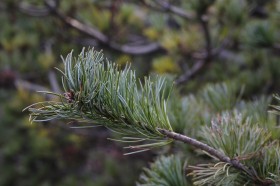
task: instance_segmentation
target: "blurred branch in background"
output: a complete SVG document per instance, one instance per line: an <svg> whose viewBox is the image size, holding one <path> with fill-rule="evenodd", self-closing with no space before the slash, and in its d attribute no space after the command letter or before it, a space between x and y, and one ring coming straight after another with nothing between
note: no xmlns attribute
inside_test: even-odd
<svg viewBox="0 0 280 186"><path fill-rule="evenodd" d="M39 16L37 17L45 16L49 15L50 11L47 7L42 7L34 6L24 2L20 2L18 6L18 7L21 12L31 16Z"/></svg>
<svg viewBox="0 0 280 186"><path fill-rule="evenodd" d="M113 49L127 54L137 55L141 55L150 53L155 52L161 49L162 49L158 43L149 43L145 45L137 46L132 45L128 44L124 44L122 45L110 40L110 38L99 31L95 28L89 26L73 18L66 16L57 10L57 7L56 7L52 5L47 1L45 1L47 5L51 12L58 16L64 23L83 33L92 37L98 40L100 43Z"/></svg>
<svg viewBox="0 0 280 186"><path fill-rule="evenodd" d="M145 0L141 0L142 3L146 6L153 9L154 10L164 12L169 12L179 16L187 20L194 20L195 16L193 13L184 11L184 10L178 7L174 6L166 1L164 1L156 0L155 3L150 3Z"/></svg>
<svg viewBox="0 0 280 186"><path fill-rule="evenodd" d="M16 73L10 70L5 70L0 72L0 88L9 88L22 89L28 92L33 93L37 93L41 91L49 91L51 90L58 93L61 93L61 90L58 84L55 73L52 71L51 70L48 74L49 81L51 86L51 89L48 88L22 79L18 77L17 77ZM52 95L46 94L45 93L45 97L47 100L51 100L53 97Z"/></svg>
<svg viewBox="0 0 280 186"><path fill-rule="evenodd" d="M190 70L188 70L177 78L174 83L178 85L186 83L192 78L205 68L211 61L211 58L214 58L220 54L223 50L223 49L227 42L223 42L225 43L219 48L213 49L209 54L209 51L205 52L207 53L198 54L194 54L194 59L198 59L195 63ZM223 57L227 59L230 56L228 55L223 55Z"/></svg>
<svg viewBox="0 0 280 186"><path fill-rule="evenodd" d="M52 91L58 93L62 93L61 89L57 81L56 75L54 71L52 70L51 69L48 73L48 77Z"/></svg>
<svg viewBox="0 0 280 186"><path fill-rule="evenodd" d="M68 16L67 14L60 10L59 1L45 0L44 2L45 6L38 7L21 2L18 7L22 12L32 16L44 16L51 15L54 17L58 18L65 24L78 31L82 34L71 39L76 43L83 45L97 46L99 45L108 47L113 50L126 54L135 55L143 55L160 52L164 54L171 52L166 47L162 45L161 41L152 41L145 37L139 35L135 37L130 34L125 36L128 42L121 44L113 40L116 38L112 36L112 30L116 31L118 29L116 25L116 17L118 16L121 6L124 6L124 2L115 1L110 4L106 5L110 12L110 33L105 33L99 30L97 27L91 26L79 20L73 16ZM183 85L187 83L189 79L191 79L202 72L202 69L218 59L217 57L221 57L227 59L228 55L220 55L214 54L212 50L214 46L216 47L220 44L212 38L211 29L209 27L209 21L212 19L213 13L209 13L209 8L213 3L215 1L203 2L200 4L196 2L191 2L192 11L188 10L176 6L167 1L153 1L141 0L140 4L144 5L146 7L151 11L156 10L163 14L169 13L182 18L184 22L189 22L190 20L192 25L198 23L201 27L201 31L204 38L206 55L202 58L198 59L193 58L194 62L191 68L187 69L184 69L174 82L179 85ZM221 44L222 51L231 51L232 49ZM198 51L191 51L188 55L195 56ZM256 8L253 8L250 13L254 16ZM272 48L278 50L277 44L274 44ZM185 59L182 60L186 64L191 63ZM86 38L81 35L86 35L90 38ZM258 6L257 9L263 9L262 7ZM227 40L231 40L233 38L228 37ZM138 38L135 42L133 38ZM186 55L187 54L182 53L180 55ZM185 45L189 45L189 43L185 43ZM231 43L236 42L232 40ZM229 58L230 61L233 58Z"/></svg>
<svg viewBox="0 0 280 186"><path fill-rule="evenodd" d="M270 126L276 127L275 118L270 125L267 117L258 115L257 120L263 120L264 124L259 125L255 123L251 117L242 115L242 111L227 110L235 107L240 100L240 95L237 94L237 84L219 84L206 86L201 95L209 108L200 107L207 110L211 108L222 112L211 120L211 126L202 127L199 134L203 140L199 141L186 135L174 132L173 125L175 129L183 128L170 123L166 106L168 101L164 94L170 95L169 86L164 80L159 78L153 81L147 77L143 86L138 87L135 72L128 67L119 71L117 66L111 63L105 64L103 53L93 50L83 51L77 57L72 56L72 52L63 60L65 66L63 74L65 94L52 94L59 97L61 101L53 102L48 101L35 103L26 108L30 111L30 120L35 122L42 121L49 121L55 119L72 119L81 122L88 122L89 126L81 126L81 128L99 126L103 126L122 135L116 141L133 144L125 148L133 150L125 155L147 151L154 148L168 145L175 140L186 143L195 148L201 150L216 161L216 166L210 161L205 169L205 164L199 164L195 166L191 166L194 185L202 185L206 183L219 182L223 185L228 182L254 183L258 185L273 185L280 182L279 162L280 154L279 143L274 140ZM231 173L224 168L222 176L216 179L216 175L222 171L216 168L221 163L233 168ZM174 93L175 104L181 103L180 98ZM186 130L190 130L190 126L186 126ZM236 173L242 177L234 177ZM206 177L204 171L209 171ZM175 112L172 108L168 112ZM197 106L198 103L189 106ZM233 176L235 179L227 178ZM184 122L188 122L188 117Z"/></svg>
<svg viewBox="0 0 280 186"><path fill-rule="evenodd" d="M280 182L279 161L279 144L273 141L280 139L279 118L266 112L276 102L270 95L280 91L280 51L280 22L280 2L273 0L138 0L0 0L0 113L1 117L0 134L0 185L30 186L45 185L99 185L134 185L140 172L140 167L147 166L147 162L155 158L155 163L145 168L136 186L157 185L181 186L192 185L261 185ZM135 124L143 135L159 134L154 127L147 128L146 124L155 124L170 123L170 130L193 139L197 139L222 153L231 159L223 162L204 151L182 143L173 143L159 149L133 156L123 156L124 151L144 150L163 143L143 143L147 136L142 139L130 138L120 138L120 134L114 134L104 128L88 128L88 124L58 120L48 121L44 124L30 125L27 114L21 109L35 102L40 106L45 99L60 117L66 116L63 107L76 117L79 112L81 119L91 118L96 121L95 113L103 122L102 114L110 115L109 123L115 128L132 130ZM135 71L136 83L133 87L111 74L98 76L103 73L88 73L80 78L84 71L80 68L71 81L67 89L60 87L61 75L53 68L64 69L60 56L65 57L72 49L74 57L83 48L92 46L97 50L103 50L106 57L102 63L107 68L112 61L116 63L117 70L125 70L127 63ZM166 80L167 84L165 93L151 91L158 74ZM138 148L129 146L126 150L122 150L122 146L107 141L108 137L128 142L140 142ZM235 168L231 162L236 160L249 169L248 174ZM48 94L38 94L37 91L51 91L62 96L55 99ZM159 107L155 102L159 94L163 100L170 98ZM151 96L145 99L137 99L145 92ZM82 67L85 62L78 65L68 65L74 68ZM66 101L57 107L52 104L61 101ZM44 112L49 116L49 111L37 110L39 114ZM90 107L96 112L83 112ZM159 110L164 110L164 123ZM146 89L142 91L137 78ZM162 133L160 139L168 140ZM85 81L86 77L94 77L89 81ZM151 74L149 81L144 79ZM85 94L90 94L88 98L84 99ZM111 90L120 91L110 94ZM155 121L155 115L161 116ZM173 91L167 95L172 86ZM176 87L171 85L175 81Z"/></svg>

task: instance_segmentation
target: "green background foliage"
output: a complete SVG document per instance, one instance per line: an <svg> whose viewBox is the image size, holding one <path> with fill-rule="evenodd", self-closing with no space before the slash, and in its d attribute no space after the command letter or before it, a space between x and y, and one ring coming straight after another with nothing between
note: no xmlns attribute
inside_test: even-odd
<svg viewBox="0 0 280 186"><path fill-rule="evenodd" d="M146 75L161 75L171 82L190 70L205 56L207 45L203 23L206 19L211 40L210 49L220 51L202 69L186 82L175 86L168 103L168 116L173 130L202 140L211 125L211 120L226 113L233 115L237 112L242 113L242 125L247 122L266 128L270 131L271 138L279 139L276 116L266 113L272 100L271 95L279 92L280 62L279 52L280 4L277 0L262 1L252 0L199 0L185 1L175 0L165 1L191 14L190 18L179 16L162 7L159 1L141 1L85 0L73 1L63 0L59 1L59 13L74 18L106 35L109 40L118 44L118 49L70 26L54 12L45 13L46 3L40 0L5 0L0 2L0 119L0 185L133 185L140 179L139 184L158 185L157 181L149 178L152 174L147 168L155 169L157 174L161 174L161 163L166 161L166 166L173 161L183 167L181 159L196 163L205 162L208 158L186 145L177 143L154 151L130 156L123 156L122 144L107 141L107 138L114 138L119 136L101 128L73 129L68 126L77 126L76 122L62 121L49 121L45 123L29 123L27 113L21 110L32 103L55 98L36 93L33 87L37 90L63 91L62 87L56 89L54 81L60 83L60 74L54 68L64 69L60 56L65 57L73 49L73 55L77 56L84 47L93 46L98 50L102 49L109 61L116 62L123 70L128 62L136 72L137 77L142 78ZM120 46L130 43L130 46L140 45L155 42L161 46L159 50L139 55L135 55L119 51ZM179 156L162 157L155 163L149 166L147 162L155 160L158 155L163 153L167 155L175 153ZM147 167L141 175L146 175L145 180L139 176L143 166ZM34 12L26 7L40 9ZM222 149L233 155L230 149ZM233 174L233 178L241 175ZM26 86L27 81L32 86ZM245 119L250 116L250 122ZM176 182L166 182L172 185ZM269 159L268 164L273 163ZM261 175L267 175L266 171Z"/></svg>

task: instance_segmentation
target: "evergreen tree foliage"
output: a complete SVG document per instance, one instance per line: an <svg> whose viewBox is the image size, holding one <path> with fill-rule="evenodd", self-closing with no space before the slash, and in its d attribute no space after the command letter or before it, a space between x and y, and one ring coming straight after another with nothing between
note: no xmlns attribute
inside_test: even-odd
<svg viewBox="0 0 280 186"><path fill-rule="evenodd" d="M147 143L129 146L134 151L128 154L145 151L155 147L166 145L175 140L181 141L201 150L212 159L206 162L186 167L191 172L187 175L192 177L192 185L239 185L271 185L279 183L279 172L280 164L279 141L272 138L272 131L276 126L275 120L257 113L260 108L240 101L236 85L230 84L224 84L209 85L203 89L200 98L189 97L178 101L179 97L173 96L177 93L166 93L166 82L158 77L154 82L148 77L144 78L144 82L136 78L135 72L127 67L121 70L115 65L103 59L103 53L92 50L83 50L76 59L71 53L63 60L65 68L62 72L62 82L65 93L61 94L46 92L44 93L56 95L61 101L49 101L36 103L28 107L31 114L31 121L46 121L54 119L72 119L82 122L87 122L91 126L102 125L125 136L117 141L128 142L132 143L149 141ZM145 185L187 185L186 179L182 175L183 164L177 156L162 157L152 164L150 169L145 169L139 181ZM192 123L198 121L195 117L200 117L201 125L198 125L193 134L188 131L191 126L185 125L185 128L179 127L188 119L189 113L193 113ZM171 121L174 122L175 129L186 135L174 134L166 109L171 108ZM243 104L245 111L250 110L256 114L251 116L243 115L236 108ZM206 105L198 107L206 112L199 112L192 108L194 103ZM266 108L265 101L260 100L261 107ZM194 135L200 142L187 136L188 134ZM167 102L168 95L176 97ZM174 106L168 107L167 103ZM179 102L175 105L174 100ZM172 107L176 108L172 112Z"/></svg>
<svg viewBox="0 0 280 186"><path fill-rule="evenodd" d="M140 183L137 183L138 186L147 186L158 185L169 186L173 185L180 186L185 186L187 185L187 181L183 170L183 163L179 157L171 155L167 157L163 156L162 156L155 161L155 162L150 165L150 169L144 168L143 172L140 176Z"/></svg>
<svg viewBox="0 0 280 186"><path fill-rule="evenodd" d="M133 142L149 140L155 141L154 143L145 145L133 146L130 148L142 148L154 145L165 145L171 141L163 139L163 135L157 131L157 128L172 130L167 115L165 96L165 83L163 79L159 79L153 83L149 78L145 78L143 84L136 77L135 73L127 67L124 70L118 71L117 66L108 62L104 62L103 53L92 50L86 52L83 50L77 58L73 58L71 52L64 61L65 69L64 69L62 81L65 93L62 95L53 94L58 96L62 101L61 103L49 102L37 103L44 106L38 109L31 109L31 121L46 121L59 118L72 119L85 122L90 122L94 121L97 125L102 125L114 131L127 135L124 140ZM140 91L137 90L139 85Z"/></svg>
<svg viewBox="0 0 280 186"><path fill-rule="evenodd" d="M137 184L152 185L251 185L279 185L279 115L279 102L270 95L280 92L280 65L279 61L280 37L280 0L274 0L80 0L76 1L62 0L0 0L0 119L0 185L19 185L23 186L52 185L133 185L142 166L153 158L155 163L144 169ZM46 121L42 124L30 125L27 114L21 112L23 108L35 102L30 108L32 121L37 122ZM190 137L214 149L209 152L190 143ZM187 139L188 145L176 141L174 134L180 134ZM59 79L53 67L61 68L62 84L58 85ZM83 51L78 55L84 46L94 46L95 50ZM211 153L215 149L225 158L220 159ZM68 56L60 63L59 55ZM122 156L123 152L127 154L136 153L132 156ZM103 48L106 58L101 53ZM43 90L44 94L35 93ZM104 139L109 138L117 143ZM163 169L175 170L169 172ZM111 63L112 58L116 64Z"/></svg>

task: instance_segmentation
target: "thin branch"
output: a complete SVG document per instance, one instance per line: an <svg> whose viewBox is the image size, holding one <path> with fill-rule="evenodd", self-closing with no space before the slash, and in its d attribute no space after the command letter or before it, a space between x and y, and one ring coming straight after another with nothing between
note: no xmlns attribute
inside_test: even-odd
<svg viewBox="0 0 280 186"><path fill-rule="evenodd" d="M16 89L23 89L32 93L38 93L38 91L49 91L49 89L43 86L29 82L25 80L19 79L15 79L14 81L14 85ZM44 94L45 99L47 100L51 100L53 97L52 95L48 94Z"/></svg>
<svg viewBox="0 0 280 186"><path fill-rule="evenodd" d="M185 19L189 20L193 20L195 17L193 13L187 12L180 8L173 5L172 5L166 1L158 0L155 1L164 8L164 10L168 11Z"/></svg>
<svg viewBox="0 0 280 186"><path fill-rule="evenodd" d="M175 80L175 84L178 85L188 82L189 80L190 79L200 71L205 65L206 64L206 60L198 60L195 64L191 69L187 71L178 78Z"/></svg>
<svg viewBox="0 0 280 186"><path fill-rule="evenodd" d="M53 70L50 70L48 73L48 77L51 87L52 91L56 93L62 93L62 92L59 85L57 81L56 75Z"/></svg>
<svg viewBox="0 0 280 186"><path fill-rule="evenodd" d="M39 85L32 83L29 82L25 80L19 79L15 79L14 83L16 88L18 89L22 88L31 92L43 91L50 90L48 89L47 88L40 85Z"/></svg>
<svg viewBox="0 0 280 186"><path fill-rule="evenodd" d="M175 84L179 85L187 82L199 72L210 62L210 55L212 59L214 57L217 55L221 52L223 47L221 47L219 48L213 49L210 53L209 55L207 51L204 55L203 53L199 60L198 59L192 68L184 73L175 80ZM196 53L195 55L197 55Z"/></svg>
<svg viewBox="0 0 280 186"><path fill-rule="evenodd" d="M18 7L21 12L26 14L32 16L40 17L49 15L50 12L48 8L44 7L39 7L35 6L25 3L19 3Z"/></svg>
<svg viewBox="0 0 280 186"><path fill-rule="evenodd" d="M164 12L170 12L187 20L194 20L195 17L193 13L187 12L180 8L170 4L169 3L165 1L161 1L157 0L156 3L160 5L160 8L151 4L146 2L146 0L141 0L142 3L146 6L153 9L154 10Z"/></svg>
<svg viewBox="0 0 280 186"><path fill-rule="evenodd" d="M116 0L109 3L111 4L110 7L110 19L109 38L112 39L115 34L116 36L115 32L116 34L117 25L115 21L116 15L119 11L122 1L120 0Z"/></svg>
<svg viewBox="0 0 280 186"><path fill-rule="evenodd" d="M227 156L219 151L213 148L208 145L201 142L193 138L191 138L187 136L163 129L158 128L157 130L162 134L171 139L172 139L186 143L196 148L204 151L220 160L220 161L228 163L237 169L242 171L251 176L254 181L257 182L261 182L263 186L264 185L271 185L273 182L270 180L260 180L257 175L236 159L231 159Z"/></svg>
<svg viewBox="0 0 280 186"><path fill-rule="evenodd" d="M102 33L95 28L93 27L91 27L75 19L65 15L60 12L55 8L48 4L48 6L54 14L58 16L63 22L69 26L74 28L79 31L85 34L97 39L98 40L103 44L108 43L108 39L107 36Z"/></svg>
<svg viewBox="0 0 280 186"><path fill-rule="evenodd" d="M0 88L10 89L25 90L31 93L37 92L40 91L49 91L49 89L48 88L22 79L18 77L17 77L16 73L10 70L5 70L0 72ZM46 94L45 97L48 100L50 100L53 96Z"/></svg>
<svg viewBox="0 0 280 186"><path fill-rule="evenodd" d="M209 30L208 21L205 15L201 15L200 17L199 15L199 21L201 25L204 36L205 42L205 46L208 58L209 58L212 56L210 55L211 53L212 44L210 32Z"/></svg>
<svg viewBox="0 0 280 186"><path fill-rule="evenodd" d="M201 25L204 36L205 42L205 46L206 54L204 58L197 61L195 65L192 68L192 69L186 72L178 78L175 82L175 84L181 84L186 83L186 82L200 71L202 70L204 66L211 62L211 59L212 57L217 54L213 54L212 48L212 44L211 37L209 29L208 22L206 15L199 15L199 17L198 18ZM215 53L217 53L216 51Z"/></svg>
<svg viewBox="0 0 280 186"><path fill-rule="evenodd" d="M128 45L130 44L122 45L115 43L108 43L109 47L110 47L115 50L128 54L137 55L147 54L160 51L164 51L164 50L160 45L160 44L155 42L153 43L149 43L145 45L138 46Z"/></svg>
<svg viewBox="0 0 280 186"><path fill-rule="evenodd" d="M52 5L47 1L45 1L51 12L58 16L64 23L73 28L89 36L94 38L104 45L110 47L110 48L115 50L121 52L134 55L139 55L151 53L159 51L164 49L157 42L149 43L144 45L134 46L127 44L121 45L115 42L111 41L110 40L107 36L95 28L87 25L75 19L65 15L59 11Z"/></svg>
<svg viewBox="0 0 280 186"><path fill-rule="evenodd" d="M232 161L231 159L219 151L193 138L191 138L187 136L163 129L158 129L158 131L169 138L177 140L188 144L202 150L219 159L220 161L232 164L232 165L238 169L246 172L250 175L251 174L247 169L247 167L246 167L237 160Z"/></svg>

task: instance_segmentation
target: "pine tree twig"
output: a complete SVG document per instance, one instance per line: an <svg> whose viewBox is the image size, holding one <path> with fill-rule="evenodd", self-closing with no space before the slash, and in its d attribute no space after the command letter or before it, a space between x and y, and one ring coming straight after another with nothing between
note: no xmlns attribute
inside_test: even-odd
<svg viewBox="0 0 280 186"><path fill-rule="evenodd" d="M161 8L154 6L153 5L148 3L144 0L141 0L142 3L148 7L158 11L166 12L170 12L187 20L194 20L195 17L193 13L184 11L184 10L169 3L165 1L160 1L158 0L155 2L161 6Z"/></svg>
<svg viewBox="0 0 280 186"><path fill-rule="evenodd" d="M213 49L209 55L207 51L205 55L206 56L204 56L198 60L196 62L192 68L184 73L175 80L175 84L179 85L183 84L187 82L199 72L209 63L210 63L210 59L209 56L210 54L211 58L215 57L217 55L221 52L223 47L219 48Z"/></svg>
<svg viewBox="0 0 280 186"><path fill-rule="evenodd" d="M75 19L65 15L56 9L57 8L53 6L46 1L47 2L46 4L47 6L51 11L54 14L61 20L69 26L76 29L77 30L84 33L85 34L97 39L102 43L107 43L108 41L108 40L107 36L102 33L95 28L93 27L91 27Z"/></svg>
<svg viewBox="0 0 280 186"><path fill-rule="evenodd" d="M120 8L122 2L119 0L114 0L116 1L112 1L110 4L110 24L109 24L110 26L109 31L110 29L109 34L109 38L112 39L114 34L115 32L116 34L117 25L115 21L116 15L119 12Z"/></svg>
<svg viewBox="0 0 280 186"><path fill-rule="evenodd" d="M196 75L212 61L211 59L219 55L222 52L227 50L223 49L229 44L229 42L226 38L226 40L222 42L221 46L213 49L211 49L211 44L205 44L210 46L206 46L206 52L204 52L201 54L193 54L193 58L194 58L198 59L192 68L181 75L176 79L174 83L178 85L179 85L183 84L187 82ZM228 58L232 57L231 56L225 55L221 57ZM210 47L210 52L208 51L209 49ZM209 34L204 34L207 35ZM204 36L207 37L209 36Z"/></svg>
<svg viewBox="0 0 280 186"><path fill-rule="evenodd" d="M178 85L186 83L190 79L202 69L206 64L206 60L201 59L203 60L198 60L192 68L184 73L175 80L175 84Z"/></svg>
<svg viewBox="0 0 280 186"><path fill-rule="evenodd" d="M159 43L155 42L150 43L143 45L134 46L127 44L122 45L112 41L104 34L95 28L87 25L71 17L65 15L59 11L58 12L57 8L47 1L45 1L46 6L50 9L50 11L66 24L71 27L89 36L94 38L104 45L109 47L114 50L128 54L137 55L141 55L155 52L163 50Z"/></svg>
<svg viewBox="0 0 280 186"><path fill-rule="evenodd" d="M212 44L211 37L209 29L208 22L206 16L207 15L202 15L200 16L199 17L199 21L201 25L205 40L205 44L206 42L205 46L207 54L207 57L209 58L212 56L210 55L211 53Z"/></svg>
<svg viewBox="0 0 280 186"><path fill-rule="evenodd" d="M26 80L20 79L22 78L17 77L16 73L10 70L5 70L0 72L0 88L11 89L24 90L29 92L32 93L40 91L48 91L51 90L47 88L38 84L33 83ZM49 100L54 96L47 94L45 94L45 98L48 100ZM58 84L57 85L58 87Z"/></svg>
<svg viewBox="0 0 280 186"><path fill-rule="evenodd" d="M31 112L30 117L30 121L47 121L55 119L72 119L78 121L87 122L92 124L92 126L104 126L127 137L126 142L138 142L139 138L143 142L147 142L147 144L134 145L129 147L131 150L143 149L147 150L154 147L165 145L172 142L172 140L166 140L163 135L156 130L157 127L172 130L166 111L166 103L165 96L169 94L170 89L166 88L166 81L162 78L153 81L149 78L145 78L144 83L141 84L134 71L130 69L128 65L124 70L119 70L117 65L111 63L104 58L102 52L97 52L92 49L87 51L83 49L78 58L73 57L71 51L63 61L65 66L62 79L64 94L60 94L48 91L44 93L56 96L60 99L60 102L54 102L46 101L33 104L25 108ZM141 91L139 91L139 82Z"/></svg>
<svg viewBox="0 0 280 186"><path fill-rule="evenodd" d="M57 81L56 75L53 70L50 70L48 73L48 77L51 87L52 90L57 93L61 93L62 92L59 85Z"/></svg>
<svg viewBox="0 0 280 186"><path fill-rule="evenodd" d="M191 13L187 12L180 8L172 5L165 1L161 1L157 0L156 2L161 5L164 9L173 13L181 17L189 20L193 20L194 19L194 15Z"/></svg>
<svg viewBox="0 0 280 186"><path fill-rule="evenodd" d="M188 71L179 77L175 82L175 84L181 84L185 83L196 74L201 70L203 69L203 67L211 62L211 58L219 52L213 52L212 49L212 44L211 37L210 33L207 19L206 15L199 15L199 18L198 18L201 25L205 40L205 44L206 56L202 59L196 62L196 63L190 71Z"/></svg>
<svg viewBox="0 0 280 186"><path fill-rule="evenodd" d="M48 8L44 7L38 8L40 7L30 5L30 4L25 3L21 2L23 3L19 3L18 7L19 11L23 13L28 15L37 17L41 17L49 15L50 12Z"/></svg>
<svg viewBox="0 0 280 186"><path fill-rule="evenodd" d="M167 137L173 139L189 144L199 149L203 150L211 155L212 155L217 158L221 161L232 164L235 167L239 169L247 172L250 174L246 167L237 160L232 160L228 157L219 151L193 138L191 138L187 136L163 129L158 129L158 131Z"/></svg>
<svg viewBox="0 0 280 186"><path fill-rule="evenodd" d="M14 81L14 85L16 89L23 89L29 92L34 93L40 91L49 91L49 89L43 86L29 82L25 80L19 79L15 79ZM45 99L47 100L51 100L53 97L53 96L48 94L44 94Z"/></svg>
<svg viewBox="0 0 280 186"><path fill-rule="evenodd" d="M5 71L0 71L0 88L5 88L22 89L27 90L31 92L43 91L49 90L49 89L43 86L36 84L30 82L22 79L16 76L18 76L16 73L16 72L9 70L3 70Z"/></svg>
<svg viewBox="0 0 280 186"><path fill-rule="evenodd" d="M44 91L48 90L47 88L40 85L39 85L32 83L29 82L21 79L15 79L14 83L16 88L18 88L16 89L22 88L31 92Z"/></svg>
<svg viewBox="0 0 280 186"><path fill-rule="evenodd" d="M201 142L193 138L167 130L158 128L157 130L162 134L171 139L172 139L186 143L194 147L204 151L215 157L221 161L224 162L228 163L237 169L242 171L249 175L255 182L260 183L263 185L271 185L273 182L270 180L262 180L253 172L243 164L239 161L236 159L230 159L229 157L217 150L204 143Z"/></svg>

